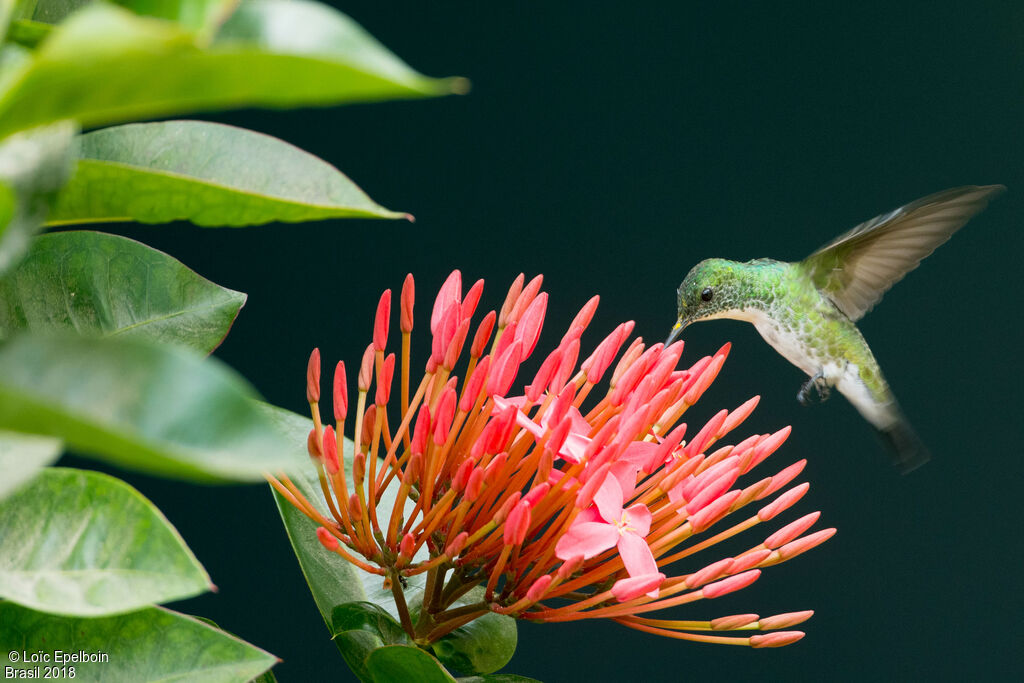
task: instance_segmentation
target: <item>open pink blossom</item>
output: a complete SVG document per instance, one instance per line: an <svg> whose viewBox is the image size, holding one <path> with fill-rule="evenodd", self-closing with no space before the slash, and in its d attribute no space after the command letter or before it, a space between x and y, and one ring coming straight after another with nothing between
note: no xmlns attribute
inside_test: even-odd
<svg viewBox="0 0 1024 683"><path fill-rule="evenodd" d="M590 430L590 425L575 406L569 406L566 414L572 422L565 440L558 451L558 457L570 463L579 463L583 458L587 447L591 441L587 435ZM495 396L493 400L498 408L502 410L511 405L517 408L516 421L518 425L532 434L537 438L541 438L547 431L555 426L551 424L551 416L554 408L554 404L540 416L539 424L535 422L521 409L527 400L526 396L507 398Z"/></svg>
<svg viewBox="0 0 1024 683"><path fill-rule="evenodd" d="M607 476L594 497L593 505L578 515L575 522L556 544L555 555L565 561L581 555L586 561L616 545L626 570L632 579L644 579L648 581L657 574L664 581L665 575L660 573L652 553L645 539L650 530L652 515L644 504L636 504L624 509L624 494L616 476ZM647 595L657 597L659 581L648 587Z"/></svg>

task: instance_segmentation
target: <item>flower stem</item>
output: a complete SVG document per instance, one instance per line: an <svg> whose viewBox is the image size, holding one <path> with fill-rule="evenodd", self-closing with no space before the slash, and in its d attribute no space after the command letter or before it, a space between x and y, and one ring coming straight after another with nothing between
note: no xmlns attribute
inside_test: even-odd
<svg viewBox="0 0 1024 683"><path fill-rule="evenodd" d="M464 614L463 616L449 620L444 623L439 625L427 635L426 642L430 643L434 642L463 625L468 623L488 613L489 609L478 609L471 613Z"/></svg>
<svg viewBox="0 0 1024 683"><path fill-rule="evenodd" d="M412 623L407 604L405 599L400 577L396 570L391 570L388 574L389 579L393 596L403 629L413 638L415 635L415 630Z"/></svg>

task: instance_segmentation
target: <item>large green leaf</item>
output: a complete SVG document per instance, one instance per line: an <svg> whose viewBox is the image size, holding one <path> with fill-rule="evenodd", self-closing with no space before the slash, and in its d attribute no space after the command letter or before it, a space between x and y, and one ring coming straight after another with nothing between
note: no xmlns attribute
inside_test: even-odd
<svg viewBox="0 0 1024 683"><path fill-rule="evenodd" d="M487 674L487 675L460 677L456 679L459 683L540 683L538 679L512 674Z"/></svg>
<svg viewBox="0 0 1024 683"><path fill-rule="evenodd" d="M129 239L101 233L82 231L56 233L37 237L19 267L0 280L0 341L22 331L38 332L71 331L84 335L137 337L159 342L180 344L209 353L224 339L245 300L245 294L221 287L203 278L166 254Z"/></svg>
<svg viewBox="0 0 1024 683"><path fill-rule="evenodd" d="M352 602L336 606L332 615L331 626L335 643L351 670L363 681L371 681L375 679L367 667L367 661L370 654L378 648L393 644L410 645L411 641L398 622L378 605L367 602Z"/></svg>
<svg viewBox="0 0 1024 683"><path fill-rule="evenodd" d="M101 3L85 7L54 28L31 60L24 62L0 90L0 135L69 117L90 126L191 111L258 105L284 107L434 96L466 89L461 79L432 80L412 70L346 16L326 6L306 0L248 0L227 20L210 47L202 47L195 34L174 23L136 15L126 10Z"/></svg>
<svg viewBox="0 0 1024 683"><path fill-rule="evenodd" d="M373 602L397 620L398 616L391 591L383 588L383 577L362 571L335 554L324 549L316 535L317 524L289 504L285 499L275 492L274 496L286 530L303 572L318 607L333 636L340 631L334 627L334 613L337 606L355 602ZM290 451L293 463L302 465L302 470L293 474L292 479L306 497L326 516L330 515L306 451L306 440L312 425L311 420L282 409L264 405L268 420L276 424L279 431L288 435L291 446ZM411 603L422 590L425 577L421 575L410 579L405 594ZM386 508L388 516L394 503L394 495L386 495L380 506L382 510ZM351 457L346 457L346 471L351 482ZM345 439L346 453L351 456L353 444ZM387 493L393 494L395 487L390 487Z"/></svg>
<svg viewBox="0 0 1024 683"><path fill-rule="evenodd" d="M515 618L491 612L462 626L430 645L434 654L445 667L467 674L490 674L504 667L511 660L517 645L517 627ZM455 606L472 604L483 600L485 593L483 586L478 586L457 602Z"/></svg>
<svg viewBox="0 0 1024 683"><path fill-rule="evenodd" d="M52 27L47 24L41 22L29 20L15 20L10 23L7 34L7 40L17 45L29 48L34 48L49 34Z"/></svg>
<svg viewBox="0 0 1024 683"><path fill-rule="evenodd" d="M0 656L4 665L18 670L29 669L38 665L21 661L21 653L46 652L52 657L56 651L102 655L103 661L92 663L67 663L75 668L74 681L96 682L167 683L236 683L253 679L274 665L276 657L222 631L183 614L160 608L149 608L118 616L95 618L69 618L38 612L10 603L0 603ZM10 664L12 651L18 652L18 662Z"/></svg>
<svg viewBox="0 0 1024 683"><path fill-rule="evenodd" d="M336 168L314 156L276 138L227 125L195 121L172 121L146 124L130 124L92 132L80 137L80 157L74 175L61 193L48 223L59 224L132 220L151 224L185 219L204 226L243 226L277 221L294 222L333 218L402 218L408 215L390 211L373 202L364 192Z"/></svg>
<svg viewBox="0 0 1024 683"><path fill-rule="evenodd" d="M277 683L277 679L272 670L268 670L256 678L251 679L248 683ZM210 619L205 617L193 615L192 618L211 626L233 637L237 638L236 634L221 628L217 623Z"/></svg>
<svg viewBox="0 0 1024 683"><path fill-rule="evenodd" d="M0 598L50 613L79 616L97 616L127 612L156 603L191 597L211 589L209 577L176 531L153 504L126 483L103 473L63 468L49 468L0 503Z"/></svg>
<svg viewBox="0 0 1024 683"><path fill-rule="evenodd" d="M112 0L114 4L118 4L140 15L157 17L174 21L188 28L203 31L213 30L223 22L239 4L239 0ZM38 0L32 18L37 21L56 25L74 11L97 0Z"/></svg>
<svg viewBox="0 0 1024 683"><path fill-rule="evenodd" d="M15 7L15 0L0 0L0 36L5 35L11 22Z"/></svg>
<svg viewBox="0 0 1024 683"><path fill-rule="evenodd" d="M70 13L94 1L95 0L20 0L21 4L33 6L30 12L22 12L19 18L30 19L51 24L57 23L65 18Z"/></svg>
<svg viewBox="0 0 1024 683"><path fill-rule="evenodd" d="M37 475L45 467L53 462L59 457L62 445L59 439L22 434L0 430L0 500Z"/></svg>
<svg viewBox="0 0 1024 683"><path fill-rule="evenodd" d="M41 227L58 192L70 173L73 147L72 143L74 128L70 123L64 122L14 135L0 142L0 273L6 271L20 260L32 237Z"/></svg>
<svg viewBox="0 0 1024 683"><path fill-rule="evenodd" d="M290 466L289 445L258 406L253 389L241 378L213 358L205 358L184 349L129 339L96 339L62 336L56 337L22 334L0 346L0 428L60 437L71 447L121 465L158 474L207 481L227 480L260 481L263 471L276 471Z"/></svg>
<svg viewBox="0 0 1024 683"><path fill-rule="evenodd" d="M374 683L389 683L393 681L415 681L419 683L454 683L455 679L437 660L427 653L414 646L404 645L389 645L374 650L367 659L367 668L371 675Z"/></svg>

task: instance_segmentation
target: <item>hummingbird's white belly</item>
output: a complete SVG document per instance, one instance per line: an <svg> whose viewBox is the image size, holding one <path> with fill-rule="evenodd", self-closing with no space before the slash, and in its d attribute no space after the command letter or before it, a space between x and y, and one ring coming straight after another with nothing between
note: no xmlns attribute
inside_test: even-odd
<svg viewBox="0 0 1024 683"><path fill-rule="evenodd" d="M836 387L858 410L866 419L878 428L883 429L890 425L894 419L890 404L880 403L874 398L861 377L859 365L842 358L837 359L818 352L815 348L804 343L799 331L783 325L761 311L749 310L744 312L746 317L755 327L761 336L783 357L810 376L816 375L820 372L830 386Z"/></svg>
<svg viewBox="0 0 1024 683"><path fill-rule="evenodd" d="M810 376L814 375L830 361L820 357L816 350L804 343L797 331L787 326L781 325L774 319L761 311L749 310L744 312L749 320L768 344L772 346L779 354ZM837 366L832 368L833 372L840 370ZM826 377L830 379L829 375L826 371Z"/></svg>

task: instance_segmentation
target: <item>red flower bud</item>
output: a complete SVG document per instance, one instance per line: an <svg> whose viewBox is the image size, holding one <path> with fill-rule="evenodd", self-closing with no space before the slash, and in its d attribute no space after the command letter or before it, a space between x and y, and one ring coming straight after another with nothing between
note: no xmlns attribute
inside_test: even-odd
<svg viewBox="0 0 1024 683"><path fill-rule="evenodd" d="M376 351L382 351L385 349L389 330L391 303L391 290L389 289L383 292L379 300L375 316L373 336L373 345Z"/></svg>
<svg viewBox="0 0 1024 683"><path fill-rule="evenodd" d="M320 352L318 348L314 348L309 358L307 366L306 387L306 392L307 400L310 404L314 404L319 401L320 393L320 379L321 363Z"/></svg>
<svg viewBox="0 0 1024 683"><path fill-rule="evenodd" d="M412 331L413 327L413 315L415 296L415 286L414 279L411 273L406 276L403 286L400 299L400 328L403 333L408 333Z"/></svg>
<svg viewBox="0 0 1024 683"><path fill-rule="evenodd" d="M339 545L337 538L330 533L325 527L319 526L316 531L318 539L325 548L330 551L334 551L338 549Z"/></svg>

